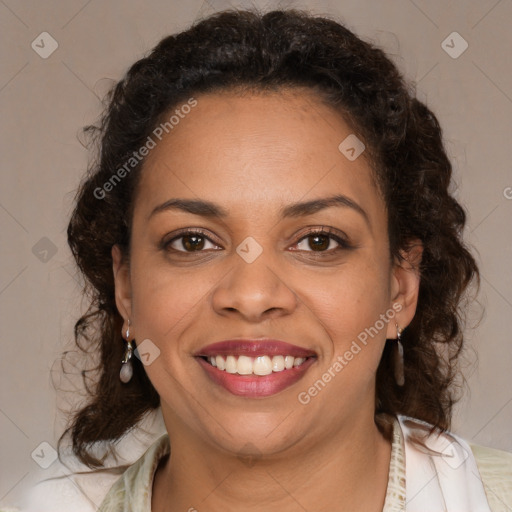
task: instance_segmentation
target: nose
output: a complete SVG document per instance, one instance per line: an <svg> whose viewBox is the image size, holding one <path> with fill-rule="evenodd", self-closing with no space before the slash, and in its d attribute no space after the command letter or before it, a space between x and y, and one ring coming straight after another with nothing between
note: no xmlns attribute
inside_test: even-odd
<svg viewBox="0 0 512 512"><path fill-rule="evenodd" d="M258 323L268 319L273 319L291 314L297 306L297 296L286 281L285 277L267 255L269 251L265 250L253 261L249 263L235 252L230 263L232 269L218 285L213 292L212 301L213 308L218 314L238 316L251 323Z"/></svg>

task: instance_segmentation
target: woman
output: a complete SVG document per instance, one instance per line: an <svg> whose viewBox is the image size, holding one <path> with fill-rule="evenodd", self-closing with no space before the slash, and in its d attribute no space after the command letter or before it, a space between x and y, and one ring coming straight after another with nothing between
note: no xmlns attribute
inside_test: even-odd
<svg viewBox="0 0 512 512"><path fill-rule="evenodd" d="M449 432L458 356L463 344L463 307L470 284L478 279L478 266L460 237L465 223L465 211L449 193L451 170L436 117L412 92L387 56L334 21L291 10L258 14L246 11L218 13L175 36L164 38L147 57L135 63L114 90L100 128L101 154L79 191L68 231L69 245L94 294L91 310L77 322L77 341L102 354L98 380L89 403L78 412L69 429L76 457L93 469L103 465L94 447L99 442L115 443L151 411L160 406L167 431L110 489L99 508L100 512L192 510L483 511L512 507L512 454L471 445Z"/></svg>

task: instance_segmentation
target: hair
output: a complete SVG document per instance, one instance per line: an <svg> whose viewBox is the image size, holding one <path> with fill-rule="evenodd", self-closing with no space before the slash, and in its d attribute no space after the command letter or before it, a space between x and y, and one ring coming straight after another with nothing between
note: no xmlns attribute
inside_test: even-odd
<svg viewBox="0 0 512 512"><path fill-rule="evenodd" d="M121 334L123 319L116 308L111 248L118 243L128 259L134 198L144 158L105 192L109 181L145 142L166 115L193 95L220 91L235 94L240 91L269 92L292 88L306 89L340 113L366 145L365 154L387 207L390 259L403 262L402 253L419 240L423 246L418 303L414 318L402 334L405 362L405 386L399 387L393 379L392 342L386 343L376 378L376 414L405 415L421 419L442 430L449 430L455 395L458 360L463 344L464 314L463 300L474 277L480 285L478 265L461 238L466 221L465 211L449 191L453 171L442 141L442 131L434 113L414 96L413 87L407 84L395 65L380 48L362 40L337 21L293 9L258 13L254 11L224 11L197 22L184 32L163 38L147 56L134 63L107 95L105 111L97 125L84 127L99 145L98 157L92 162L78 190L67 233L69 246L86 283L85 291L90 299L89 309L75 324L75 342L83 352L98 354L93 387L87 387L88 401L70 416L70 423L58 442L70 433L74 454L90 468L103 466L104 459L93 453L94 444L104 441L111 451L113 444L137 425L144 415L158 408L161 402L140 361L133 357L134 375L128 384L121 383L118 374L126 345Z"/></svg>

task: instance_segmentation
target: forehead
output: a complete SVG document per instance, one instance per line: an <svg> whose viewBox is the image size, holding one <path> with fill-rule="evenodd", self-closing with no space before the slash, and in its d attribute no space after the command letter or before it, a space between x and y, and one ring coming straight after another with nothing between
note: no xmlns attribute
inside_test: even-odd
<svg viewBox="0 0 512 512"><path fill-rule="evenodd" d="M369 215L381 216L383 204L373 180L372 172L364 154L354 160L349 159L339 146L348 136L350 142L355 135L341 115L315 97L311 91L301 89L239 95L226 92L204 94L194 97L195 107L181 110L178 104L168 116L169 120L174 113L173 124L164 129L160 141L153 134L156 144L146 159L139 184L138 207L147 212L156 205L173 197L201 198L228 205L238 214L250 205L268 210L273 203L283 204L341 193L348 195L360 203L364 202Z"/></svg>

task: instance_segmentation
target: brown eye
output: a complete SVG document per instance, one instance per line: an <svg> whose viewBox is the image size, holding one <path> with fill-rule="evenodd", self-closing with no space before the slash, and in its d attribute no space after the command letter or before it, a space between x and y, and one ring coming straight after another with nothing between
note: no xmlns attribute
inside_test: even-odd
<svg viewBox="0 0 512 512"><path fill-rule="evenodd" d="M182 247L187 251L194 251L203 249L205 244L205 238L201 236L195 235L189 235L182 237Z"/></svg>
<svg viewBox="0 0 512 512"><path fill-rule="evenodd" d="M204 250L219 247L203 234L204 233L193 231L182 232L179 237L178 235L164 244L165 249L174 251L187 253L196 252L200 252ZM212 247L207 247L209 243Z"/></svg>
<svg viewBox="0 0 512 512"><path fill-rule="evenodd" d="M331 238L325 235L318 235L309 235L307 238L309 242L309 247L316 251L323 251L328 249L330 244Z"/></svg>
<svg viewBox="0 0 512 512"><path fill-rule="evenodd" d="M324 230L312 232L301 238L296 245L296 250L311 252L326 252L331 253L343 249L348 249L351 247L347 241L341 237L332 233L332 232Z"/></svg>

